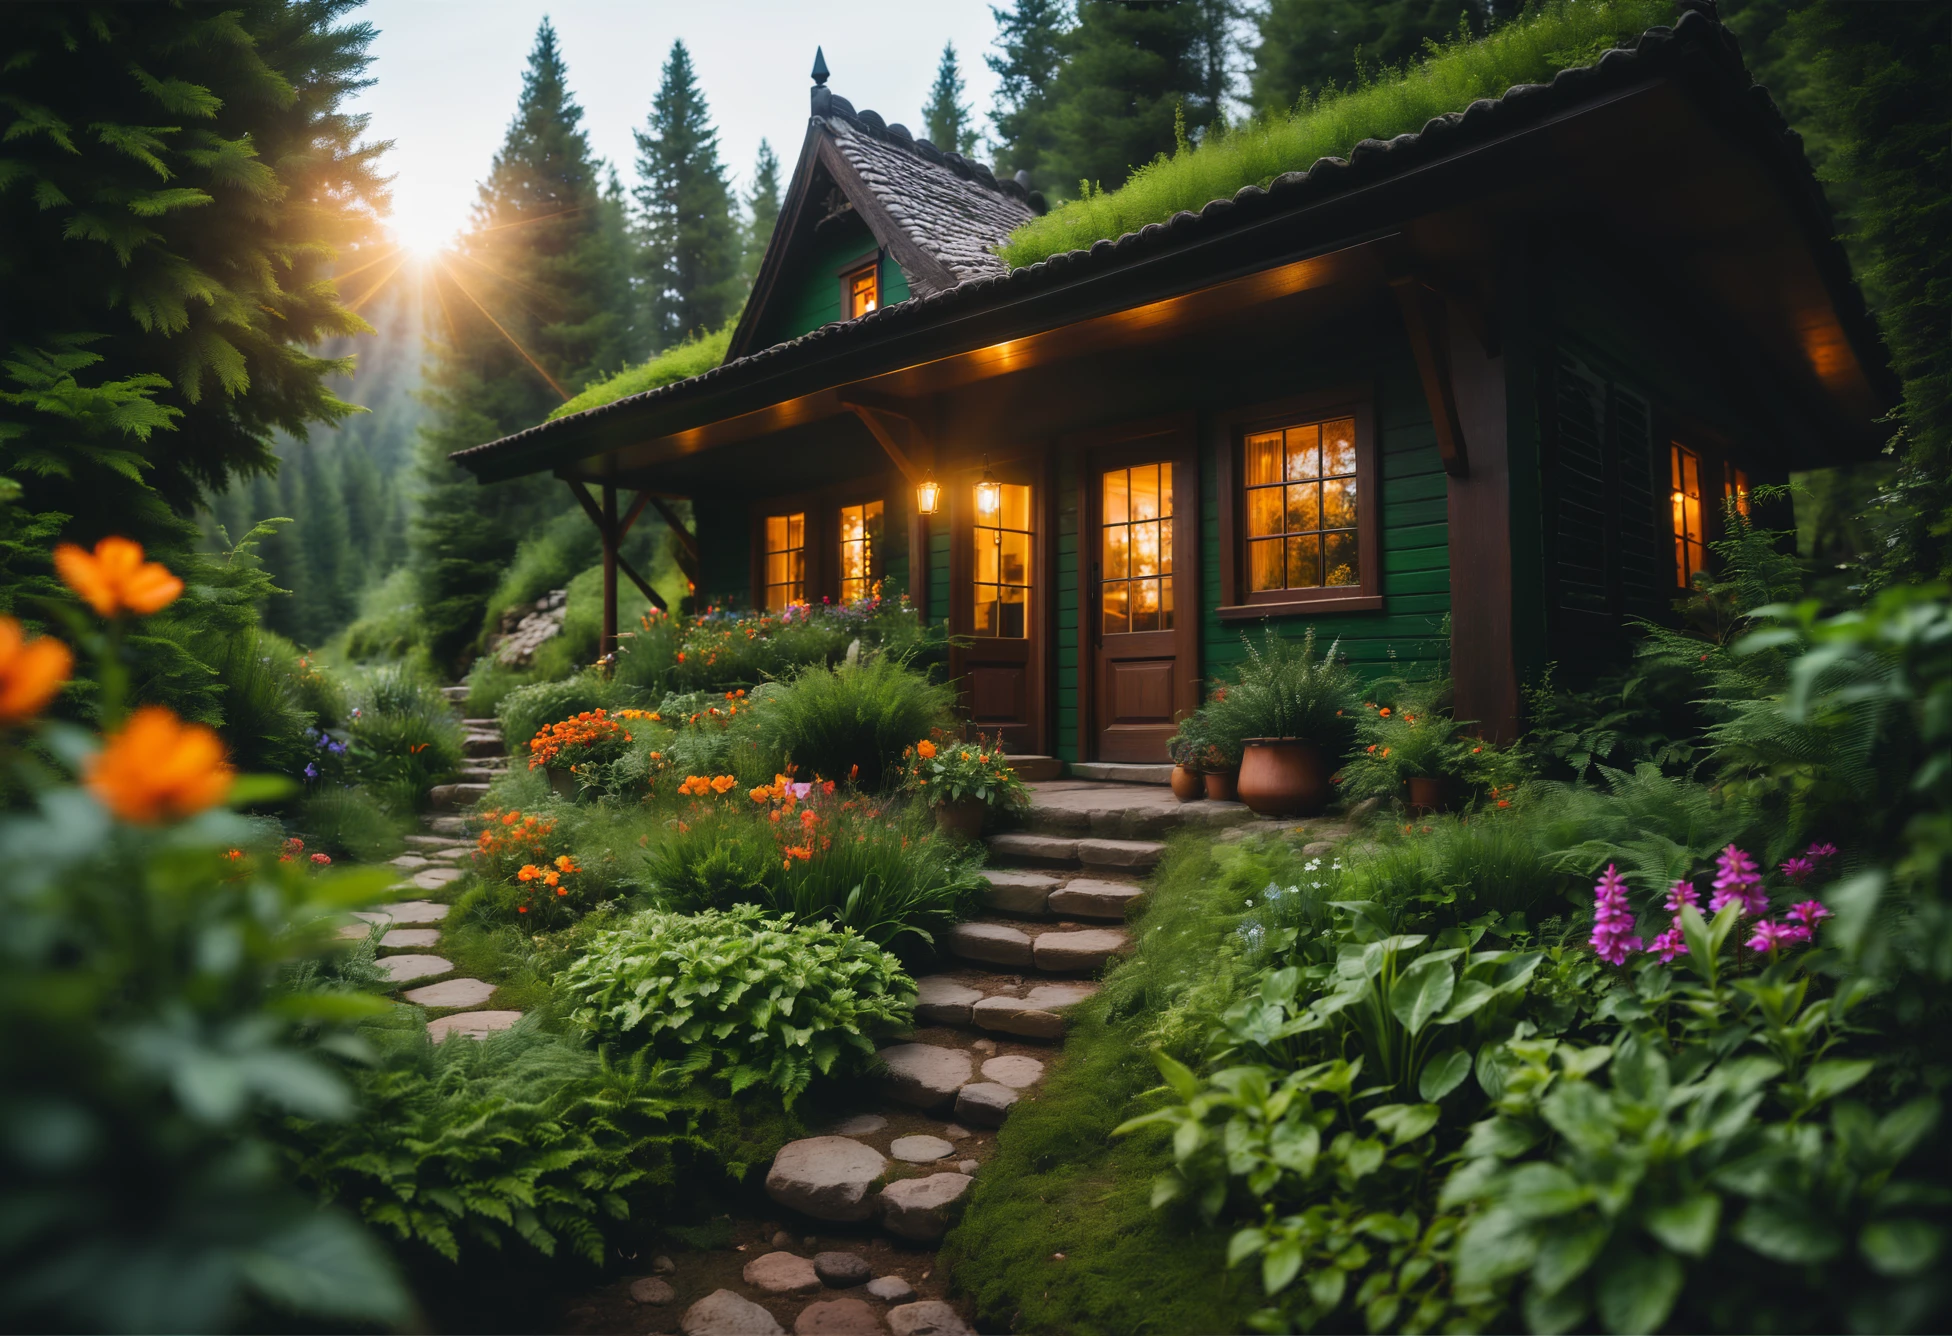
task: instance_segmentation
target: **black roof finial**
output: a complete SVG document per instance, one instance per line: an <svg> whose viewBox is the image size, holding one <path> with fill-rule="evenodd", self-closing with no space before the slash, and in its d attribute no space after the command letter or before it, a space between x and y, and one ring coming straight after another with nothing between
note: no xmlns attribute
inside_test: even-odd
<svg viewBox="0 0 1952 1336"><path fill-rule="evenodd" d="M829 77L829 71L824 59L824 54L821 48L817 45L815 58L811 73L811 77L816 85L825 86Z"/></svg>

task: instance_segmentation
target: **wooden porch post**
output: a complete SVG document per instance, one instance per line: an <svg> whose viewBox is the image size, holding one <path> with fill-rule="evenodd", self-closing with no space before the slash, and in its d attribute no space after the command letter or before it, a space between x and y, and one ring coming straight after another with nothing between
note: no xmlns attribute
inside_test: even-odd
<svg viewBox="0 0 1952 1336"><path fill-rule="evenodd" d="M1452 472L1448 480L1448 524L1451 594L1452 666L1455 718L1475 720L1477 731L1490 742L1507 743L1520 732L1519 676L1516 655L1509 429L1505 357L1489 355L1463 328L1463 320L1449 320L1448 345L1450 379L1458 426L1470 445L1469 472Z"/></svg>
<svg viewBox="0 0 1952 1336"><path fill-rule="evenodd" d="M617 575L619 538L617 518L617 495L615 485L606 481L602 489L602 517L599 525L602 539L603 599L603 615L599 657L607 660L617 649L618 627Z"/></svg>

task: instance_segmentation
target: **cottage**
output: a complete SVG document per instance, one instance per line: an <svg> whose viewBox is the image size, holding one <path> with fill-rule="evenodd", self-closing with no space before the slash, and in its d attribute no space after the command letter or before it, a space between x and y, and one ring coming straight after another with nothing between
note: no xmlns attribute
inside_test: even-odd
<svg viewBox="0 0 1952 1336"><path fill-rule="evenodd" d="M1894 387L1802 149L1719 25L1695 12L1590 65L1488 100L1128 235L1012 270L995 248L1042 207L1037 196L833 94L817 61L808 130L770 249L721 368L455 454L484 482L550 472L573 487L605 535L613 637L617 538L646 506L690 500L689 572L700 600L761 607L858 598L885 578L950 629L969 718L1017 752L1101 765L1160 762L1175 720L1242 654L1242 631L1314 629L1366 670L1445 664L1456 680L1457 714L1504 738L1520 728L1521 685L1553 662L1573 674L1620 662L1632 617L1659 618L1706 559L1726 497L1875 450Z"/></svg>

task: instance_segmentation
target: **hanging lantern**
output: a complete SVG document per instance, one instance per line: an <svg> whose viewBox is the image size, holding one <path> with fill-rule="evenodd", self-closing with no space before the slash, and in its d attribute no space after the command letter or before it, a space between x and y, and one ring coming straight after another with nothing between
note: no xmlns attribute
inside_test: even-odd
<svg viewBox="0 0 1952 1336"><path fill-rule="evenodd" d="M916 507L918 515L931 516L937 512L940 494L940 486L933 478L932 473L916 486Z"/></svg>
<svg viewBox="0 0 1952 1336"><path fill-rule="evenodd" d="M986 517L995 515L1000 506L1000 486L989 469L985 458L983 471L975 490L977 512Z"/></svg>

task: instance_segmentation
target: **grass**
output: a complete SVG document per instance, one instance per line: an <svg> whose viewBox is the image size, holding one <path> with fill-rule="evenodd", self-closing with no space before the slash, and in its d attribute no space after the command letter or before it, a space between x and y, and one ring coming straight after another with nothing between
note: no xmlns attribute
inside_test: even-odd
<svg viewBox="0 0 1952 1336"><path fill-rule="evenodd" d="M703 373L716 367L723 362L735 322L729 322L719 330L687 339L638 366L627 369L608 379L589 386L550 414L551 420L597 407Z"/></svg>
<svg viewBox="0 0 1952 1336"><path fill-rule="evenodd" d="M1195 211L1250 184L1264 185L1283 172L1304 170L1323 157L1346 155L1363 138L1383 139L1418 130L1433 117L1462 110L1475 100L1499 96L1516 84L1548 81L1556 71L1592 63L1603 52L1657 24L1674 22L1678 13L1670 0L1563 0L1500 27L1483 38L1434 48L1424 60L1351 90L1330 89L1284 116L1258 118L1139 168L1121 188L1110 192L1094 189L1015 230L999 252L1015 268L1167 220L1182 209Z"/></svg>
<svg viewBox="0 0 1952 1336"><path fill-rule="evenodd" d="M1304 861L1294 846L1277 838L1222 846L1201 835L1176 838L1134 927L1137 949L1109 978L1102 992L1075 1012L1062 1061L1035 1098L1020 1102L997 1141L998 1158L978 1178L964 1222L947 1238L942 1256L958 1289L972 1297L985 1329L1073 1333L1240 1332L1260 1299L1250 1273L1230 1273L1225 1264L1226 1232L1207 1227L1191 1211L1150 1207L1151 1179L1172 1160L1163 1132L1113 1138L1111 1130L1142 1107L1142 1095L1160 1082L1146 1051L1154 1043L1186 1054L1202 1045L1208 1008L1232 1000L1235 976L1251 968L1251 946L1237 933L1266 882L1298 880Z"/></svg>

